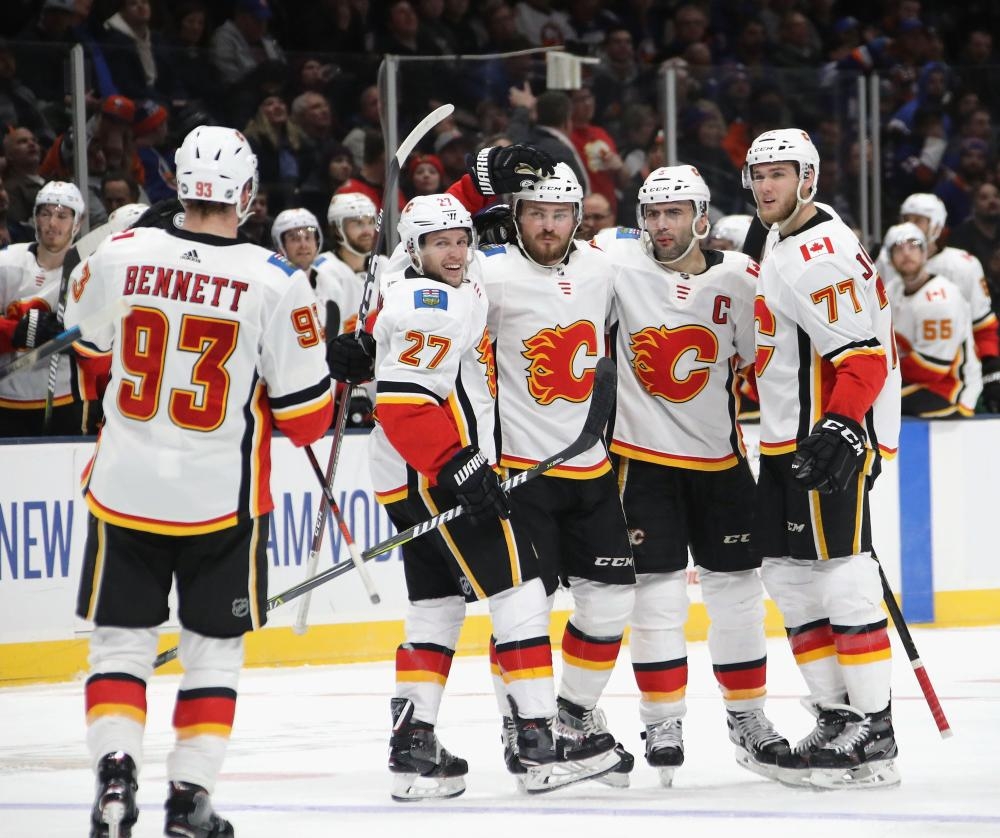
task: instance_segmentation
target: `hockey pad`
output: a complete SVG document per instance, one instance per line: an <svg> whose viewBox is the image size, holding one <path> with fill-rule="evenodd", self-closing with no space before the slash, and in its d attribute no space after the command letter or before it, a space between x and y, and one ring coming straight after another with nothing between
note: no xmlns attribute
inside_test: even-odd
<svg viewBox="0 0 1000 838"><path fill-rule="evenodd" d="M845 490L864 463L866 448L866 436L860 424L848 417L837 414L826 414L813 428L809 436L799 442L791 467L792 476L798 481L799 487L805 490L814 490L824 494L836 493Z"/></svg>
<svg viewBox="0 0 1000 838"><path fill-rule="evenodd" d="M570 581L571 591L575 606L572 623L579 631L591 637L600 638L610 638L621 637L632 613L635 600L635 586L610 584L573 577Z"/></svg>
<svg viewBox="0 0 1000 838"><path fill-rule="evenodd" d="M478 447L470 445L462 449L447 463L440 470L437 477L438 485L453 492L467 514L473 522L477 523L489 520L494 517L505 519L509 518L510 512L509 502L497 476Z"/></svg>
<svg viewBox="0 0 1000 838"><path fill-rule="evenodd" d="M496 204L486 209L474 216L473 220L479 244L489 246L506 244L516 239L516 231L510 206L506 204Z"/></svg>
<svg viewBox="0 0 1000 838"><path fill-rule="evenodd" d="M480 194L487 197L503 193L516 192L554 173L554 160L545 152L526 145L515 144L507 147L492 146L482 149L473 160L470 155L467 159L468 172Z"/></svg>
<svg viewBox="0 0 1000 838"><path fill-rule="evenodd" d="M995 414L1000 412L1000 357L994 356L982 358L982 406L985 412Z"/></svg>

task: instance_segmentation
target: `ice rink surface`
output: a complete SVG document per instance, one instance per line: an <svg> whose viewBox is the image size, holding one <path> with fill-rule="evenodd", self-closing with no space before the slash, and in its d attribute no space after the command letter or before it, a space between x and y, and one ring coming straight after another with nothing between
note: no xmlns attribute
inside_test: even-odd
<svg viewBox="0 0 1000 838"><path fill-rule="evenodd" d="M465 795L450 801L401 804L390 801L386 756L393 675L390 663L245 671L242 682L234 732L224 770L214 797L218 811L233 822L238 838L351 835L366 838L510 838L515 835L565 836L572 838L654 835L823 838L1000 836L1000 627L993 628L914 631L915 640L954 730L954 738L941 740L903 651L894 638L894 717L903 783L899 788L826 792L782 787L747 772L735 763L725 729L724 715L704 642L690 645L690 680L685 731L686 760L671 789L660 788L657 775L642 759L635 685L625 648L602 703L612 730L637 757L630 790L612 789L590 782L538 797L520 794L502 764L498 718L485 657L456 658L437 729L445 746L471 763ZM87 834L93 784L84 745L83 686L82 682L0 690L0 837L5 838L81 838ZM145 762L140 778L140 818L133 838L161 836L166 754L172 742L170 720L178 677L162 675L150 683ZM803 688L785 642L769 640L769 714L782 734L797 739L809 731L812 719L797 702Z"/></svg>

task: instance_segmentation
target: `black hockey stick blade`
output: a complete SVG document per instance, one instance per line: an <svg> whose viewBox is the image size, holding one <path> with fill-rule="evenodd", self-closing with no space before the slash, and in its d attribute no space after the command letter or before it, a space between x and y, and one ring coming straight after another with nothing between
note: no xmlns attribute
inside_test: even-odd
<svg viewBox="0 0 1000 838"><path fill-rule="evenodd" d="M590 449L599 440L615 402L617 373L614 362L609 358L600 358L597 364L591 401L583 429L577 438L563 450L504 481L501 487L509 491ZM362 553L362 559L366 562L422 535L460 516L464 509L458 506L432 517L377 544ZM343 562L267 600L266 608L268 612L301 596L319 586L352 570L355 565L351 562ZM159 667L177 657L176 647L157 655L153 668Z"/></svg>

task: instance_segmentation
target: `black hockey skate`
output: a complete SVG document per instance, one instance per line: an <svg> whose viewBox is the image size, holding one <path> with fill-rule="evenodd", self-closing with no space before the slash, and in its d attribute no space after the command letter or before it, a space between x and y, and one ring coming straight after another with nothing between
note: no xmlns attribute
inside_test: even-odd
<svg viewBox="0 0 1000 838"><path fill-rule="evenodd" d="M788 741L777 733L771 721L767 718L762 709L753 709L745 711L727 711L727 725L731 742L736 746L735 753L738 764L759 775L771 779L777 779L780 770L779 759L787 759L792 752Z"/></svg>
<svg viewBox="0 0 1000 838"><path fill-rule="evenodd" d="M615 768L619 761L611 734L598 734L581 739L577 737L566 738L559 736L555 729L554 720L549 718L524 718L519 715L517 705L513 698L508 698L512 712L511 721L516 733L516 757L525 774L518 777L519 786L528 793L544 793L590 779L596 779Z"/></svg>
<svg viewBox="0 0 1000 838"><path fill-rule="evenodd" d="M891 704L877 713L865 714L853 708L839 711L845 715L843 731L810 757L810 784L822 788L841 788L887 786L898 785L901 780L895 761L898 755L891 717Z"/></svg>
<svg viewBox="0 0 1000 838"><path fill-rule="evenodd" d="M234 827L214 811L208 791L199 785L179 782L171 782L165 808L166 814L164 835L173 838L234 838Z"/></svg>
<svg viewBox="0 0 1000 838"><path fill-rule="evenodd" d="M502 722L501 741L504 747L504 761L508 772L519 777L519 782L527 770L518 758L517 731L513 718L509 716L504 716Z"/></svg>
<svg viewBox="0 0 1000 838"><path fill-rule="evenodd" d="M682 734L682 720L676 717L672 717L659 722L646 725L646 729L640 735L646 741L645 756L648 764L659 771L661 785L667 788L671 787L675 770L684 763L684 754Z"/></svg>
<svg viewBox="0 0 1000 838"><path fill-rule="evenodd" d="M811 760L814 755L843 732L852 709L849 705L832 703L821 705L808 699L802 699L801 704L816 717L816 723L812 731L802 739L786 754L779 753L776 757L776 778L785 785L798 786L810 785Z"/></svg>
<svg viewBox="0 0 1000 838"><path fill-rule="evenodd" d="M607 727L605 713L596 707L587 709L564 698L557 697L558 713L556 721L556 732L559 737L580 743L587 741L589 737L604 735L614 738ZM624 788L629 787L629 775L634 766L634 758L620 742L615 742L614 749L618 762L613 769L597 778L599 782L613 787Z"/></svg>
<svg viewBox="0 0 1000 838"><path fill-rule="evenodd" d="M469 772L466 760L453 756L440 745L432 725L413 719L414 704L408 699L395 697L390 700L393 725L390 741L389 770L394 775L391 799L401 802L458 797L465 791L464 776Z"/></svg>
<svg viewBox="0 0 1000 838"><path fill-rule="evenodd" d="M138 812L135 796L137 788L136 767L132 757L123 752L113 752L102 757L98 764L95 800L92 812L91 838L130 838L132 826L136 823Z"/></svg>

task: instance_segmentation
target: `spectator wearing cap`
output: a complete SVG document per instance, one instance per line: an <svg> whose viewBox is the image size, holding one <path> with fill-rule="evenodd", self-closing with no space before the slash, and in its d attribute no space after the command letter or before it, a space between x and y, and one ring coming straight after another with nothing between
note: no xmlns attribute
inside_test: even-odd
<svg viewBox="0 0 1000 838"><path fill-rule="evenodd" d="M953 169L947 169L944 177L933 192L942 200L947 210L947 225L952 228L957 226L969 218L972 210L972 197L978 186L985 181L990 165L987 145L983 140L972 138L963 141L960 147L959 164Z"/></svg>
<svg viewBox="0 0 1000 838"><path fill-rule="evenodd" d="M133 129L137 152L144 171L144 189L151 203L177 197L177 189L173 163L174 149L166 147L169 134L168 110L155 100L145 100L138 104Z"/></svg>
<svg viewBox="0 0 1000 838"><path fill-rule="evenodd" d="M446 188L461 178L466 171L466 155L471 149L471 144L469 140L460 130L450 129L438 134L434 142L434 152L443 168L443 184Z"/></svg>
<svg viewBox="0 0 1000 838"><path fill-rule="evenodd" d="M64 64L68 48L77 42L85 45L87 69L97 85L98 97L116 92L99 47L81 25L90 13L91 0L44 0L38 14L16 37L18 76L27 82L37 97L46 116L56 125L56 117L63 115L66 99Z"/></svg>
<svg viewBox="0 0 1000 838"><path fill-rule="evenodd" d="M55 139L55 133L42 112L36 94L18 79L16 54L6 39L0 39L0 137L16 126L28 128L44 143L49 144Z"/></svg>
<svg viewBox="0 0 1000 838"><path fill-rule="evenodd" d="M119 0L117 12L105 21L102 47L107 63L119 92L136 100L149 98L167 102L176 97L176 91L169 57L165 52L165 40L160 33L152 30L150 23L152 11L151 0Z"/></svg>
<svg viewBox="0 0 1000 838"><path fill-rule="evenodd" d="M420 195L429 195L439 193L444 191L445 170L440 158L433 154L423 154L417 153L412 155L407 165L407 180L409 187L406 197L410 198Z"/></svg>
<svg viewBox="0 0 1000 838"><path fill-rule="evenodd" d="M9 220L17 223L26 224L32 219L35 197L46 180L39 172L41 160L41 151L35 135L28 127L17 127L3 136L3 150L6 163L5 181L9 202L7 216Z"/></svg>
<svg viewBox="0 0 1000 838"><path fill-rule="evenodd" d="M244 132L257 157L260 183L267 185L270 193L269 202L276 213L284 209L300 179L301 170L300 155L306 152L306 140L299 125L289 120L288 108L282 96L274 95L263 98L254 115L244 127Z"/></svg>
<svg viewBox="0 0 1000 838"><path fill-rule="evenodd" d="M268 61L284 63L284 54L277 41L268 34L268 24L272 17L272 11L267 0L236 0L232 16L215 31L211 38L211 49L212 59L224 86L233 87L243 80L260 65Z"/></svg>

